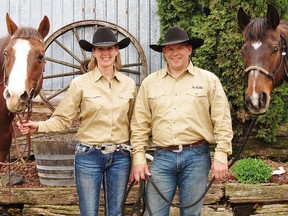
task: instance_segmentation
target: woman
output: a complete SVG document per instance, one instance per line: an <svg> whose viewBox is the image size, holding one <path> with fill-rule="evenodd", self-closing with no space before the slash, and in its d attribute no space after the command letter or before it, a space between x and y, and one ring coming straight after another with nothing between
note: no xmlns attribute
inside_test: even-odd
<svg viewBox="0 0 288 216"><path fill-rule="evenodd" d="M100 192L102 180L105 194L105 215L114 216L122 215L122 205L129 177L130 169L130 154L131 150L129 140L130 131L129 126L136 90L135 82L130 78L120 73L121 63L119 50L128 46L130 42L130 38L125 38L118 42L112 31L107 27L99 27L93 37L92 44L85 40L80 40L79 43L81 48L93 54L92 58L89 64L89 72L83 75L77 77L72 81L69 90L49 120L37 122L17 123L19 128L23 134L36 131L44 133L63 131L70 127L74 118L79 113L80 123L76 136L79 141L76 147L75 156L75 175L77 191L79 196L79 202L80 212L82 216L93 216L98 215L99 209Z"/></svg>

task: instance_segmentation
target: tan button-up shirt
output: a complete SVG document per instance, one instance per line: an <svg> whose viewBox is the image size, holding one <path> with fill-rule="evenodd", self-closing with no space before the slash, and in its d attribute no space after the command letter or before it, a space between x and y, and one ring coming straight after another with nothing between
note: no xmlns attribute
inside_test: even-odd
<svg viewBox="0 0 288 216"><path fill-rule="evenodd" d="M101 74L98 68L95 68L94 70L75 78L71 83L69 89L60 103L57 107L51 118L46 121L39 122L38 132L46 132L46 133L66 130L70 127L74 118L79 111L80 125L76 135L79 141L88 145L100 144L105 142L109 142L117 144L128 141L130 136L130 128L129 126L136 93L136 88L134 80L124 75L117 71L114 72L114 77L109 81Z"/></svg>
<svg viewBox="0 0 288 216"><path fill-rule="evenodd" d="M231 142L233 135L229 104L219 79L212 73L196 67L190 62L186 72L176 79L171 76L168 72L167 67L149 75L143 82L139 90L131 123L131 144L133 148L133 165L146 164L145 152L145 148L148 144L148 140L152 129L152 142L157 146L181 145L194 143L195 141L205 140L212 144L217 144L215 151L214 159L227 165L227 156L232 153L232 146Z"/></svg>

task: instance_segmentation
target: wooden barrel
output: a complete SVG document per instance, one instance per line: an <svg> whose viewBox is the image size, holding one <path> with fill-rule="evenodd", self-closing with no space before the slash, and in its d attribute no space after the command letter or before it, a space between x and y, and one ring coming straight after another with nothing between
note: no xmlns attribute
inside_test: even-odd
<svg viewBox="0 0 288 216"><path fill-rule="evenodd" d="M32 141L33 151L36 161L36 165L40 182L42 185L57 186L71 186L75 185L74 174L74 158L75 148L77 141L74 134L68 134L51 135L47 135L40 138L35 139Z"/></svg>

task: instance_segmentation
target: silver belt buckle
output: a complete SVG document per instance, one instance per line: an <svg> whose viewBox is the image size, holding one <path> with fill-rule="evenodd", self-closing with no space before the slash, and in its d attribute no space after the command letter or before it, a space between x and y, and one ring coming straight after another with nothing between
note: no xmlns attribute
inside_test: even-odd
<svg viewBox="0 0 288 216"><path fill-rule="evenodd" d="M101 148L101 152L104 154L112 153L116 151L116 145L111 143L104 143L100 146L103 148L104 147L103 151Z"/></svg>
<svg viewBox="0 0 288 216"><path fill-rule="evenodd" d="M179 145L179 149L178 150L174 150L172 151L178 153L183 151L183 145Z"/></svg>

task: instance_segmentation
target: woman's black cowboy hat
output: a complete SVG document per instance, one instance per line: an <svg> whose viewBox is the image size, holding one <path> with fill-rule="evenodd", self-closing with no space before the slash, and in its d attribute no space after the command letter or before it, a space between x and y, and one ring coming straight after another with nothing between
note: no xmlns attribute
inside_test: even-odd
<svg viewBox="0 0 288 216"><path fill-rule="evenodd" d="M193 48L194 49L198 48L203 45L204 41L204 40L199 38L193 37L190 40L186 32L184 31L180 28L176 26L174 27L169 27L169 28L165 36L164 41L162 44L158 45L154 44L150 45L150 48L158 52L162 52L162 48L167 45L171 45L175 44L186 43L191 44Z"/></svg>
<svg viewBox="0 0 288 216"><path fill-rule="evenodd" d="M86 51L91 52L92 52L93 47L100 46L111 46L115 45L119 47L119 49L122 49L126 47L130 44L131 40L131 39L127 37L118 42L114 34L109 27L99 27L95 33L94 34L92 43L89 42L85 40L80 40L79 43L80 47Z"/></svg>

